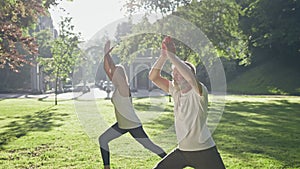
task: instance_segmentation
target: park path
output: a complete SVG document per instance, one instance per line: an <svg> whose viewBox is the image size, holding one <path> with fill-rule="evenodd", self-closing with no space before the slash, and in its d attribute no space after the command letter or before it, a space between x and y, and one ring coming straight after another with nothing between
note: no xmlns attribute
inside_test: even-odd
<svg viewBox="0 0 300 169"><path fill-rule="evenodd" d="M61 93L57 95L57 98L60 99L70 99L78 97L85 97L83 96L92 97L97 99L100 98L107 98L107 93L104 91L97 88L91 88L91 91L86 93L78 92L73 92ZM27 93L29 94L23 93L11 93L1 94L0 92L0 99L19 98L31 98L42 99L53 98L56 96L55 95L52 91L51 93L39 94L33 94ZM158 96L162 96L167 94L162 91L157 89L158 90L153 90L149 92L148 90L138 90L138 92L133 92L132 95L134 97L143 97ZM111 97L111 94L113 93L110 93L109 97Z"/></svg>

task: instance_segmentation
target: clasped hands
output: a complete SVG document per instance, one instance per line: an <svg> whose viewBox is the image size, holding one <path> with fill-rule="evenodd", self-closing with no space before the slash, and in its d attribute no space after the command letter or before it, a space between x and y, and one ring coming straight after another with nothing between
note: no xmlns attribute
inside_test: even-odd
<svg viewBox="0 0 300 169"><path fill-rule="evenodd" d="M171 37L169 36L168 36L164 38L162 42L162 47L161 54L163 57L167 57L169 55L167 54L172 54L174 55L176 51L175 45Z"/></svg>
<svg viewBox="0 0 300 169"><path fill-rule="evenodd" d="M161 55L165 57L169 56L167 55L169 54L173 54L173 56L176 52L175 44L174 43L171 37L169 36L168 36L163 39L161 49L162 47L161 51ZM104 48L105 56L110 54L109 53L113 50L114 47L111 47L110 49L110 43L109 39L106 43Z"/></svg>

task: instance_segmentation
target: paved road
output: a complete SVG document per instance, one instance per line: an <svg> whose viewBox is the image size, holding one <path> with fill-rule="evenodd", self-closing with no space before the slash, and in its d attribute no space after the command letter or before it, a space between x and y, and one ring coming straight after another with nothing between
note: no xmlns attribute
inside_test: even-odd
<svg viewBox="0 0 300 169"><path fill-rule="evenodd" d="M87 93L77 92L71 92L58 94L58 99L71 99L80 97L81 98L103 98L107 98L107 93L104 91L97 88L91 88L91 91ZM35 98L39 99L54 98L55 96L55 94L53 93L39 94L20 94L16 93L2 94L0 92L0 97L1 99L12 98ZM162 96L167 94L165 93L160 90L154 90L150 92L147 90L138 90L138 92L133 92L132 95L134 97L141 97L158 96ZM110 97L112 93L110 93L109 97Z"/></svg>

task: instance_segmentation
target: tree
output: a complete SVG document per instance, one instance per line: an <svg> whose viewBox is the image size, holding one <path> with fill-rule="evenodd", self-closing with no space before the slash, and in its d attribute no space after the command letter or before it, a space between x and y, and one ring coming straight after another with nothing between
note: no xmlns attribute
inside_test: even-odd
<svg viewBox="0 0 300 169"><path fill-rule="evenodd" d="M163 14L166 14L172 12L176 10L178 6L183 6L188 4L191 3L192 0L126 0L124 6L128 13L132 14L142 9L143 9L149 12L159 12Z"/></svg>
<svg viewBox="0 0 300 169"><path fill-rule="evenodd" d="M173 14L188 20L199 28L208 38L216 48L217 52L220 57L224 57L230 59L234 59L240 61L240 64L244 64L246 65L250 63L250 54L248 50L248 41L247 36L243 33L239 27L239 17L243 14L240 8L240 6L233 1L209 0L203 0L199 2L194 1L190 4L183 7L179 7L177 11Z"/></svg>
<svg viewBox="0 0 300 169"><path fill-rule="evenodd" d="M242 13L239 5L235 1L229 0L212 0L190 1L183 0L167 1L158 0L154 1L146 0L140 1L128 1L126 6L130 13L138 9L135 8L144 8L150 12L155 11L168 15L164 19L168 19L168 16L174 15L187 21L188 21L198 27L207 37L211 41L219 56L240 61L240 64L250 64L250 54L248 50L248 39L239 28L239 18ZM179 53L185 56L189 56L185 59L199 63L198 56L184 45L178 42L177 45L181 46ZM186 30L181 29L179 24L177 35L182 31L182 34L187 33ZM165 25L164 26L170 27L173 25ZM137 5L130 5L130 2Z"/></svg>
<svg viewBox="0 0 300 169"><path fill-rule="evenodd" d="M100 37L100 36L94 39L89 41L82 49L84 50L84 55L86 59L87 60L80 65L78 66L82 67L84 66L86 70L85 75L86 76L87 76L89 81L91 81L95 80L95 83L99 83L99 81L105 79L106 77L106 75L103 69L103 58L104 54L103 52L104 46L108 38L107 32L104 33L106 34L102 37ZM82 79L80 78L84 75L77 75L78 79ZM87 63L89 64L84 64Z"/></svg>
<svg viewBox="0 0 300 169"><path fill-rule="evenodd" d="M154 26L156 25L153 25L149 22L147 17L145 16L139 23L133 24L131 20L127 21L129 22L124 22L118 25L117 30L115 35L118 42L119 41L120 41L120 45L112 52L115 53L119 53L120 60L125 63L129 63L135 58L139 56L137 55L145 55L148 51L149 48L154 48L158 49L160 46L160 42L163 38L159 35L151 34L138 34L149 28ZM153 55L153 53L150 54Z"/></svg>
<svg viewBox="0 0 300 169"><path fill-rule="evenodd" d="M255 59L257 62L260 61L274 60L289 61L289 63L297 63L300 59L299 54L300 50L299 45L300 47L300 24L299 20L300 16L300 1L294 0L275 0L271 1L265 0L254 0L256 1L249 0L245 1L240 0L239 3L244 11L245 15L241 17L240 21L242 30L249 37L250 41L249 47L251 52L255 54Z"/></svg>
<svg viewBox="0 0 300 169"><path fill-rule="evenodd" d="M37 43L38 47L38 52L39 50L38 56L41 58L48 58L52 57L51 50L51 41L55 40L52 34L49 29L45 29L35 33L34 36L35 39Z"/></svg>
<svg viewBox="0 0 300 169"><path fill-rule="evenodd" d="M65 17L60 23L59 30L59 34L57 38L52 42L51 48L52 58L47 58L41 59L41 65L43 65L44 69L44 71L48 74L52 74L54 75L55 83L55 105L57 105L57 98L59 83L60 81L64 81L68 78L73 74L74 67L81 55L81 51L79 47L78 46L80 42L80 34L74 33L74 27L71 23L72 18L68 17Z"/></svg>
<svg viewBox="0 0 300 169"><path fill-rule="evenodd" d="M38 16L43 15L48 15L47 10L51 5L57 5L57 0L45 0L41 1L33 0L2 0L0 3L0 68L8 67L12 70L17 72L19 67L25 64L30 64L38 52L37 48L38 48L34 38L29 35L29 30L33 29L34 25L38 20Z"/></svg>

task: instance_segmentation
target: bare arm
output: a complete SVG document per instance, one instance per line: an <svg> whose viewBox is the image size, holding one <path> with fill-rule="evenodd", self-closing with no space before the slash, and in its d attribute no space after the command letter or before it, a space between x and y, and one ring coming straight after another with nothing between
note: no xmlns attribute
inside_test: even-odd
<svg viewBox="0 0 300 169"><path fill-rule="evenodd" d="M110 48L110 41L107 41L105 45L104 52L105 52L104 61L104 69L107 75L112 82L112 79L114 72L116 68L115 64L112 59L110 53L111 52L113 48Z"/></svg>
<svg viewBox="0 0 300 169"><path fill-rule="evenodd" d="M169 52L168 55L168 59L169 57L170 61L177 69L184 78L184 79L188 81L190 85L194 87L197 86L195 74L191 71L190 67L184 63L181 59L174 54Z"/></svg>
<svg viewBox="0 0 300 169"><path fill-rule="evenodd" d="M169 91L169 80L161 76L161 72L162 68L164 65L167 59L167 58L163 53L157 60L152 67L149 73L149 79L154 83L160 88L164 91L168 93Z"/></svg>
<svg viewBox="0 0 300 169"><path fill-rule="evenodd" d="M198 81L197 80L195 75L191 70L191 68L178 57L175 54L175 44L169 38L169 40L162 42L166 44L167 50L167 56L172 64L176 67L179 72L190 85L201 95L202 95L202 87Z"/></svg>

